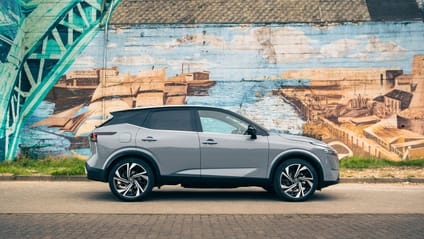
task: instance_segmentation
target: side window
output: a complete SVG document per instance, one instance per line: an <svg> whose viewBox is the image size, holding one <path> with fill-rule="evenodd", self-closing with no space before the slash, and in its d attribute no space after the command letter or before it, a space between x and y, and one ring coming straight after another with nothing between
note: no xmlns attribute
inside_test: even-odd
<svg viewBox="0 0 424 239"><path fill-rule="evenodd" d="M201 110L200 109L199 114L200 120L203 132L217 133L230 134L244 134L248 127L248 123L232 115L217 111Z"/></svg>
<svg viewBox="0 0 424 239"><path fill-rule="evenodd" d="M152 111L146 123L146 128L165 130L191 131L194 131L192 120L192 115L190 110L165 110L161 111Z"/></svg>
<svg viewBox="0 0 424 239"><path fill-rule="evenodd" d="M131 124L138 126L143 126L143 124L145 120L147 115L147 111L143 110L138 111L134 110L132 111L122 111L114 112L112 113L113 117L103 123L101 126L104 126L118 124L126 123Z"/></svg>

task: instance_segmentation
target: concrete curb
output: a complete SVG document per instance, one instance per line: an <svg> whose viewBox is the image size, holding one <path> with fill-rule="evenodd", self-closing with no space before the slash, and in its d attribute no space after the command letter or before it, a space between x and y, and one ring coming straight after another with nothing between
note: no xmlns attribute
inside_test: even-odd
<svg viewBox="0 0 424 239"><path fill-rule="evenodd" d="M0 181L90 181L84 176L50 176L48 175L34 176L12 175L8 176L2 175L4 176L0 176ZM341 178L339 183L424 183L424 178Z"/></svg>

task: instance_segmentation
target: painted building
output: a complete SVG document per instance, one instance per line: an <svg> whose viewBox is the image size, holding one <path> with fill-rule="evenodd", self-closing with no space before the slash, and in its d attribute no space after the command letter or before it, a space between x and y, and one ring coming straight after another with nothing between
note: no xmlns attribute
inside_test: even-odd
<svg viewBox="0 0 424 239"><path fill-rule="evenodd" d="M224 107L241 113L273 130L296 134L309 133L329 142L339 139L358 154L399 159L422 157L421 131L411 137L409 132L421 127L424 117L424 84L423 5L421 0L350 0L340 1L290 0L198 1L176 0L85 0L17 1L8 0L0 2L0 70L1 104L0 159L10 159L20 154L38 157L63 154L84 157L89 155L87 135L94 127L110 117L111 111L150 105L177 104L204 104ZM396 132L403 132L405 137L387 143L384 136L372 129L389 128ZM304 129L308 125L323 125L325 128L312 128Z"/></svg>

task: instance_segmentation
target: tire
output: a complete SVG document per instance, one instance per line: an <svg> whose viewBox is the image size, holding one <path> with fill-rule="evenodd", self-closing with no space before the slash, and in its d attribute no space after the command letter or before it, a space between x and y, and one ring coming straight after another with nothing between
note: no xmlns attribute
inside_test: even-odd
<svg viewBox="0 0 424 239"><path fill-rule="evenodd" d="M278 166L275 172L273 181L274 183L274 189L277 195L282 199L288 201L296 202L300 201L304 201L312 197L317 187L318 183L318 176L314 167L308 162L302 159L289 159Z"/></svg>
<svg viewBox="0 0 424 239"><path fill-rule="evenodd" d="M152 170L148 164L141 160L136 158L129 158L120 161L111 168L108 179L110 188L113 194L118 198L124 201L138 201L142 200L148 196L151 192L154 184L154 175Z"/></svg>

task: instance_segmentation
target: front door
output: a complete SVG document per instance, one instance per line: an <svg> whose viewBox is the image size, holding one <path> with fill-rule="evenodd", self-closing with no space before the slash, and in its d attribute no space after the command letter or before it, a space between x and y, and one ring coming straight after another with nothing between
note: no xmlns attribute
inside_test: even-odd
<svg viewBox="0 0 424 239"><path fill-rule="evenodd" d="M262 178L266 176L268 161L268 136L257 135L257 139L252 139L250 135L244 135L250 123L233 115L221 111L207 110L199 110L199 114L202 130L199 134L201 157L201 173L202 177L235 177L258 178Z"/></svg>

